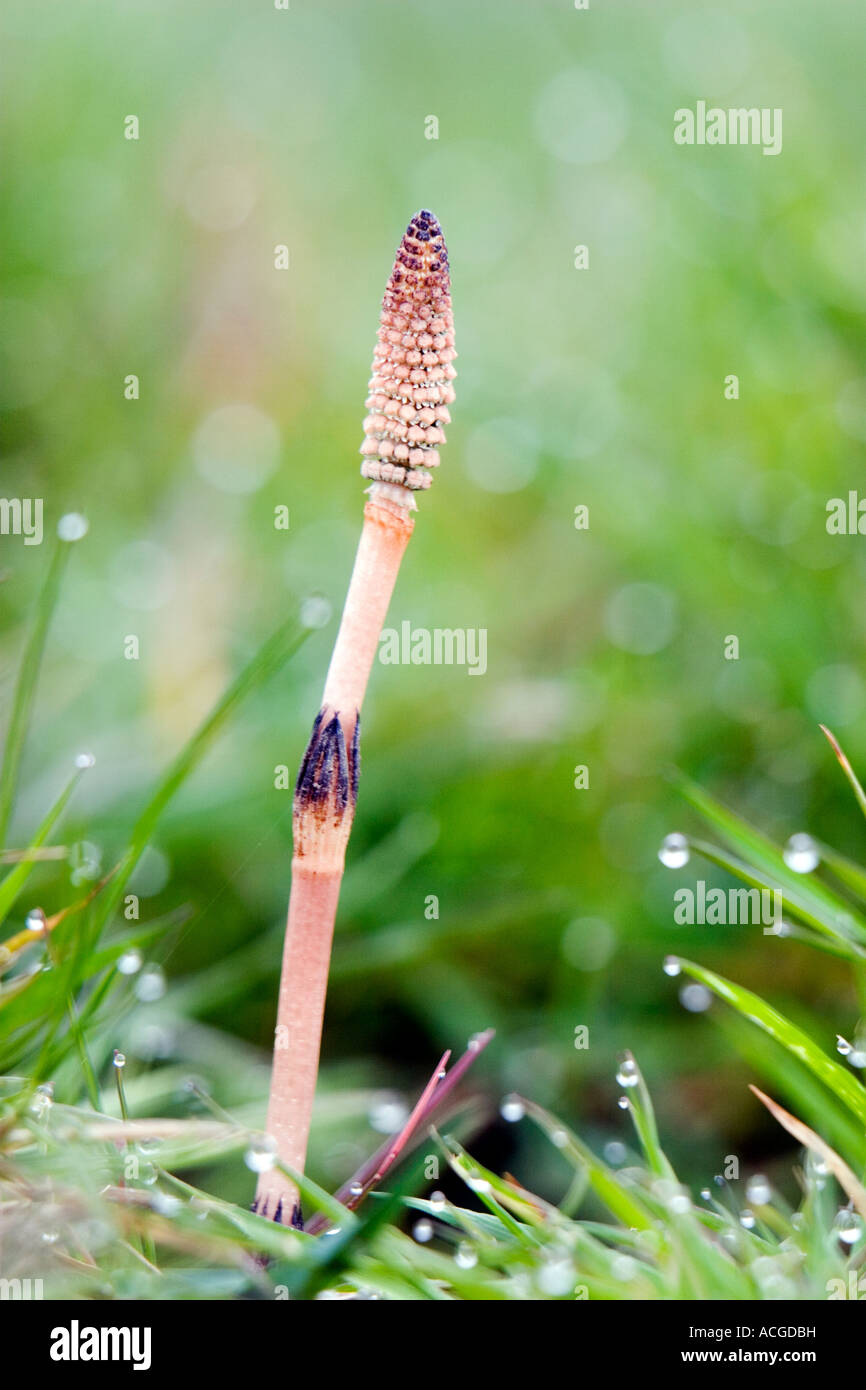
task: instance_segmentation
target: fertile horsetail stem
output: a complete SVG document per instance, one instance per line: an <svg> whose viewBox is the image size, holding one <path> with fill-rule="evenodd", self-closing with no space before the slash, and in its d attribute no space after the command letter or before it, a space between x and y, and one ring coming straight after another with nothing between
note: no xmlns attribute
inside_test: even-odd
<svg viewBox="0 0 866 1390"><path fill-rule="evenodd" d="M294 799L292 880L279 995L272 1079L266 1127L275 1141L278 1161L300 1173L304 1168L316 1082L334 921L358 789L360 708L403 554L414 527L415 492L429 488L453 397L454 344L447 251L440 225L431 212L421 211L412 219L402 239L384 295L364 425L362 475L370 480L362 533L319 712L300 769ZM255 1209L285 1224L299 1224L298 1193L293 1183L276 1166L260 1175Z"/></svg>

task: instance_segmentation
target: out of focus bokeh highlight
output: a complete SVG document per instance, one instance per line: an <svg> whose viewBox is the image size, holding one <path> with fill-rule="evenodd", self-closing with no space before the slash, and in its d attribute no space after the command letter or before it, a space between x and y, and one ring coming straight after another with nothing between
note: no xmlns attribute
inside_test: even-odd
<svg viewBox="0 0 866 1390"><path fill-rule="evenodd" d="M188 1113L190 1074L248 1123L263 1124L291 849L291 784L315 712L358 537L363 496L358 450L380 299L403 226L420 206L434 209L449 239L458 353L453 424L400 577L388 625L487 630L486 674L448 665L378 665L365 707L361 793L338 924L311 1174L331 1188L394 1126L442 1051L488 1025L498 1030L474 1077L494 1104L475 1151L558 1198L565 1179L555 1156L496 1113L503 1094L523 1091L559 1113L619 1163L632 1142L616 1099L616 1054L631 1047L653 1089L665 1142L684 1177L706 1182L732 1152L772 1167L791 1147L745 1089L759 1075L721 1011L661 971L672 950L724 971L801 1020L816 1019L823 1043L858 1012L844 965L749 926L676 926L674 888L725 877L693 862L673 873L656 856L664 834L697 828L668 773L682 768L780 841L804 830L859 858L864 826L818 723L830 725L861 770L866 760L864 541L826 532L827 502L861 486L866 439L864 18L848 5L641 3L548 3L292 0L290 10L238 3L7 0L4 17L2 338L3 496L44 498L44 545L3 536L0 677L5 720L26 624L60 515L83 511L91 529L71 558L46 657L11 845L26 841L82 749L97 757L62 830L78 865L114 863L150 786L255 645L296 605L313 631L298 656L243 712L168 813L134 880L142 920L171 924L129 979L130 1012L103 1041L126 1052L130 1103L148 1113ZM783 151L674 144L674 111L697 104L783 109ZM49 913L71 900L69 864L40 866L30 896ZM244 1200L251 1176L236 1165L223 1171L224 1193Z"/></svg>

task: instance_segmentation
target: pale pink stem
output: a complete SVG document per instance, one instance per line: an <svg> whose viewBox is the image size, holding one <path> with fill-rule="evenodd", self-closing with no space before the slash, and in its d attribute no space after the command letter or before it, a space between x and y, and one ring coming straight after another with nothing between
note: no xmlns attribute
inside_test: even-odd
<svg viewBox="0 0 866 1390"><path fill-rule="evenodd" d="M325 684L322 706L340 714L349 741L356 715L360 710L402 557L414 526L414 520L402 507L391 508L371 500L365 507L363 528L340 626Z"/></svg>
<svg viewBox="0 0 866 1390"><path fill-rule="evenodd" d="M279 994L272 1083L265 1130L275 1140L280 1160L298 1172L304 1169L317 1075L333 929L341 883L341 872L310 870L295 858L294 862ZM289 1225L299 1196L293 1183L275 1168L261 1174L257 1194L257 1210Z"/></svg>

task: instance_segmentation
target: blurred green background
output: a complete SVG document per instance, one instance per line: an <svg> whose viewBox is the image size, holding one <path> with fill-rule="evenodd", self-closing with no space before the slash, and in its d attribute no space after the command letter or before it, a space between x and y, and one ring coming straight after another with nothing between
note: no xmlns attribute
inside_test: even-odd
<svg viewBox="0 0 866 1390"><path fill-rule="evenodd" d="M11 844L24 843L82 748L97 756L64 827L64 843L87 842L110 867L152 783L256 644L300 601L314 630L297 658L248 706L166 816L136 879L143 921L174 922L150 961L166 973L129 976L130 1012L102 1042L125 1050L131 1103L148 1113L188 1112L190 1072L250 1123L262 1125L291 852L290 791L274 789L274 767L296 768L317 705L359 531L363 493L357 454L380 298L405 221L422 205L440 216L450 248L459 361L450 437L400 576L389 623L488 629L488 669L377 665L364 711L362 786L337 930L312 1175L334 1187L412 1097L441 1052L490 1024L499 1030L475 1077L493 1104L477 1152L556 1197L564 1175L527 1134L495 1117L500 1096L515 1088L554 1108L598 1145L630 1143L613 1079L618 1050L633 1048L656 1095L661 1128L680 1171L704 1182L731 1152L769 1164L789 1147L745 1090L758 1063L738 1056L728 1020L683 1008L661 958L680 950L760 991L795 1018L814 1017L825 1045L857 1018L845 968L748 927L675 927L673 889L714 874L694 863L673 874L656 859L663 834L696 826L665 773L679 766L780 839L806 829L857 858L864 843L857 812L817 722L830 724L857 765L866 762L862 540L826 534L826 502L860 486L866 433L863 16L847 3L603 3L333 3L74 3L8 2L4 17L2 339L3 495L44 498L46 538L66 510L85 512L91 532L72 554L45 664ZM673 111L697 102L783 109L783 152L674 145ZM3 536L1 683L5 719L25 627L50 549ZM52 912L73 898L66 864L34 874L31 899ZM244 1201L250 1174L227 1167L223 1190ZM739 661L724 660L726 636L739 637ZM123 138L126 116L139 117L139 140ZM124 398L127 375L140 377L140 399ZM575 766L589 767L589 788L574 789ZM290 269L275 270L274 247L285 244ZM576 506L589 507L589 530L574 528ZM577 1026L589 1025L590 1048L575 1050ZM739 400L724 398L728 374L739 376ZM140 659L124 659L127 636L139 637ZM588 246L589 269L575 269L575 246ZM290 529L274 528L278 506L290 508Z"/></svg>

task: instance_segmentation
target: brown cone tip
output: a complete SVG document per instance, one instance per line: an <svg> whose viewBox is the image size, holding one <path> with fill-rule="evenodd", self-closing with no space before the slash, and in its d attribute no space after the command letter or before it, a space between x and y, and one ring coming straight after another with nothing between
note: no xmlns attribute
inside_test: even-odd
<svg viewBox="0 0 866 1390"><path fill-rule="evenodd" d="M432 213L423 209L413 217L402 239L384 295L377 344L374 355L364 430L362 476L378 482L398 485L413 491L429 488L432 478L428 470L439 465L438 446L446 441L443 426L451 421L447 406L454 400L454 339L447 249L441 227Z"/></svg>

